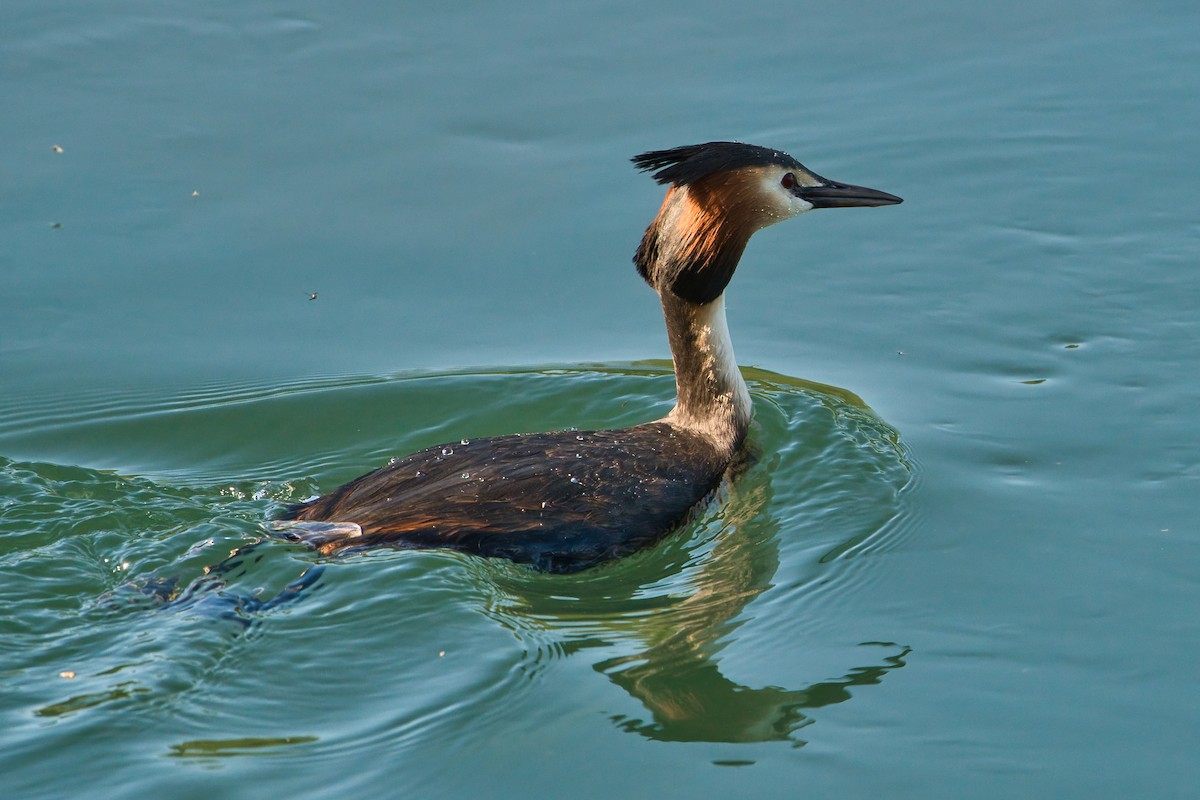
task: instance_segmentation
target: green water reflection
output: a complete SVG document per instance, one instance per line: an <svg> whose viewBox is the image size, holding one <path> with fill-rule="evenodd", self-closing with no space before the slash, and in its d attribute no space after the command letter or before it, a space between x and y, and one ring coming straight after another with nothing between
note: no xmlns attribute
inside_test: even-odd
<svg viewBox="0 0 1200 800"><path fill-rule="evenodd" d="M774 477L780 470L779 455L761 456L762 437L773 451L777 446L774 414L760 416L759 438L735 479L721 491L714 514L685 540L666 543L653 558L637 557L592 576L549 583L508 570L487 575L498 590L487 612L527 641L533 662L556 654L587 658L587 651L622 651L594 662L592 667L637 700L651 716L647 719L614 714L610 719L619 729L659 741L728 742L790 741L796 747L806 743L796 732L814 721L804 711L850 700L852 688L879 684L887 673L905 666L911 648L888 642L863 643L872 656L865 664L846 664L844 675L794 688L745 686L722 674L719 653L732 640L750 605L772 586L780 565L780 544L785 534L775 511ZM845 441L869 444L865 451L897 468L898 491L907 480L907 458L896 433L870 415L860 399L844 391L761 371L746 371L757 398L788 404L787 398L799 390L833 413L848 433ZM898 506L879 507L862 530L840 530L841 541L826 549L819 562L831 561L873 537L894 520ZM841 464L859 482L873 459L863 457L852 467ZM805 426L792 419L791 431L803 439ZM759 657L770 662L777 655L764 651Z"/></svg>

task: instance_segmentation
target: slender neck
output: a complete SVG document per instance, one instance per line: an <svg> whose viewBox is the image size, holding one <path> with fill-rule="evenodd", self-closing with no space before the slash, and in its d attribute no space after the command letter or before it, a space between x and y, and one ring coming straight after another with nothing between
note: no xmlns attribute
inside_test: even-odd
<svg viewBox="0 0 1200 800"><path fill-rule="evenodd" d="M710 303L698 304L681 299L666 289L660 291L676 375L677 403L664 421L708 436L727 456L732 457L743 441L751 419L751 402L747 387L737 366L727 326L723 293Z"/></svg>

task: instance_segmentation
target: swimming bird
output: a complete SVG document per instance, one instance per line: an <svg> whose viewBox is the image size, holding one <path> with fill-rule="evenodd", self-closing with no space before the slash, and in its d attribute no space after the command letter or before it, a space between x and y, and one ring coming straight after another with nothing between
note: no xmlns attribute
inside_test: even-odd
<svg viewBox="0 0 1200 800"><path fill-rule="evenodd" d="M288 509L273 525L277 533L330 554L380 547L449 549L525 563L549 572L574 572L654 544L681 525L717 489L743 445L751 419L751 397L738 369L726 322L724 293L753 232L817 208L891 205L902 201L890 193L824 179L783 151L736 142L712 142L643 153L631 161L667 189L661 208L646 230L633 258L638 272L661 299L676 376L677 401L666 417L628 428L505 435L435 446L399 459L319 497Z"/></svg>

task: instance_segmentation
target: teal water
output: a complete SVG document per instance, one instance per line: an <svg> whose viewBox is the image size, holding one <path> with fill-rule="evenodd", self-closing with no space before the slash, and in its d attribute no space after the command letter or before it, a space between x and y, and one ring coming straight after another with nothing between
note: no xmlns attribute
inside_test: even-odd
<svg viewBox="0 0 1200 800"><path fill-rule="evenodd" d="M1192 192L1199 175L1200 11L1185 2L882 6L864 3L446 6L124 3L8 3L0 13L0 275L0 768L7 797L39 797L618 796L1185 797L1196 786L1200 455L1200 283ZM724 137L784 148L821 174L902 195L898 208L819 212L757 234L728 293L730 327L756 403L752 466L703 515L658 547L602 569L559 578L446 553L379 553L330 561L262 534L271 512L424 445L497 433L638 423L670 408L672 385L659 309L628 261L662 194L626 160L640 151Z"/></svg>

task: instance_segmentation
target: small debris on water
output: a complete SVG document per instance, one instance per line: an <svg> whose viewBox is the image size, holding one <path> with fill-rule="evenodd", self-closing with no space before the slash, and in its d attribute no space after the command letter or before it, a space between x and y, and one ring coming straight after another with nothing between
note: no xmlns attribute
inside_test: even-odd
<svg viewBox="0 0 1200 800"><path fill-rule="evenodd" d="M70 680L76 678L76 672L67 670L59 673L59 678Z"/></svg>
<svg viewBox="0 0 1200 800"><path fill-rule="evenodd" d="M54 153L61 154L65 151L59 144L52 145L52 150ZM72 676L73 678L73 673Z"/></svg>
<svg viewBox="0 0 1200 800"><path fill-rule="evenodd" d="M211 538L207 538L191 546L187 551L189 555L194 555L209 547L213 546L215 543L215 539Z"/></svg>
<svg viewBox="0 0 1200 800"><path fill-rule="evenodd" d="M309 301L314 301L318 298L318 293L316 292L312 292L310 293L309 294Z"/></svg>

